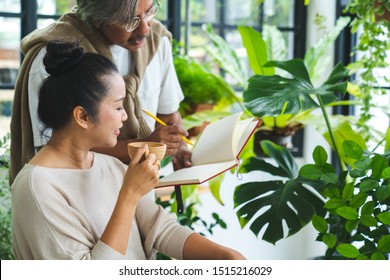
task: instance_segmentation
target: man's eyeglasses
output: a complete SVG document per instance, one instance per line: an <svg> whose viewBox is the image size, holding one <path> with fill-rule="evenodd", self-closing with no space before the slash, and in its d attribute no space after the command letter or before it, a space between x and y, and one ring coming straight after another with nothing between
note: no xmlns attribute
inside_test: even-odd
<svg viewBox="0 0 390 280"><path fill-rule="evenodd" d="M135 17L129 22L124 25L125 30L128 32L132 32L133 31L138 27L142 20L149 22L152 20L158 11L160 7L159 3L156 1L155 1L152 7L144 14L143 19L137 16Z"/></svg>

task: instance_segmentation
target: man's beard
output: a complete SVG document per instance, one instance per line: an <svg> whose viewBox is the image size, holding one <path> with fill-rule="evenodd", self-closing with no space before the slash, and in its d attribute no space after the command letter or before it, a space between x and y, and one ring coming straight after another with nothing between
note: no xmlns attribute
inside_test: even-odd
<svg viewBox="0 0 390 280"><path fill-rule="evenodd" d="M149 38L151 35L150 31L146 36L144 36L136 35L136 36L129 39L128 42L130 44L135 44L137 41Z"/></svg>

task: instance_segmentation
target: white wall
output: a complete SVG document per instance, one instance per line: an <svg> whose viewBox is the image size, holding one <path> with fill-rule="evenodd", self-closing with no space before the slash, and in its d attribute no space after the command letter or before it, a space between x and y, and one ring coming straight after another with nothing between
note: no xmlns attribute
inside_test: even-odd
<svg viewBox="0 0 390 280"><path fill-rule="evenodd" d="M222 244L236 249L244 254L248 259L257 260L300 260L309 259L318 256L323 255L325 251L325 247L322 243L315 241L317 234L310 224L294 236L279 241L274 245L261 240L254 235L248 228L241 229L233 207L233 194L235 186L251 180L268 180L267 175L259 172L256 174L244 174L243 180L239 181L235 176L227 172L220 190L222 200L226 205L220 206L208 191L201 195L202 205L199 210L199 216L205 219L210 218L212 212L218 213L223 220L227 223L228 229L216 229L210 239ZM335 20L335 0L324 1L318 0L311 0L308 9L308 14L307 47L311 46L317 40L319 35L313 22L315 13L319 13L325 16L327 20L326 25L330 28L334 26ZM324 139L315 131L309 127L306 127L304 141L304 156L298 160L301 165L307 162L312 162L311 155L313 148L318 145L328 146ZM328 50L332 54L333 50ZM324 73L325 76L330 73Z"/></svg>

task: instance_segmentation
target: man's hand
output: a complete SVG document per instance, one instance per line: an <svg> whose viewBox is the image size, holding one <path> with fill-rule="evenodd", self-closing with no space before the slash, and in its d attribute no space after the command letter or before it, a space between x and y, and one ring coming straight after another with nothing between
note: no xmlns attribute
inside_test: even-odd
<svg viewBox="0 0 390 280"><path fill-rule="evenodd" d="M184 142L177 151L172 160L174 170L178 170L184 168L190 167L192 166L191 157L192 153L189 150L186 144Z"/></svg>
<svg viewBox="0 0 390 280"><path fill-rule="evenodd" d="M188 136L188 132L182 128L181 119L178 112L174 113L169 115L163 115L159 114L158 117L168 125L166 126L156 124L156 128L152 133L145 141L161 142L167 145L167 150L166 155L175 155L182 144L182 140L179 134L183 135L184 137Z"/></svg>

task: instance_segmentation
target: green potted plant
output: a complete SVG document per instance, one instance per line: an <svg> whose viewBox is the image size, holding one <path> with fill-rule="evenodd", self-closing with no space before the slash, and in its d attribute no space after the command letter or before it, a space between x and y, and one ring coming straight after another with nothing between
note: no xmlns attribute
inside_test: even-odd
<svg viewBox="0 0 390 280"><path fill-rule="evenodd" d="M283 238L294 234L311 221L320 232L319 239L329 246L325 258L369 258L373 259L388 258L390 243L388 209L390 205L389 172L389 152L382 154L368 151L363 138L350 127L351 123L345 122L336 127L331 122L325 108L325 104L336 101L337 93L346 93L348 72L344 67L338 64L324 83L318 87L314 87L310 79L308 70L303 60L294 59L289 61L279 62L270 62L266 65L283 69L289 73L292 78L285 78L277 75L271 76L254 76L249 82L249 87L262 88L261 94L254 94L249 90L244 93L244 100L251 111L267 115L272 113L277 114L282 110L292 113L302 111L316 103L321 110L329 141L343 169L339 174L327 161L327 155L324 148L318 146L313 154L315 164L306 164L299 168L292 155L284 148L266 141L261 142L264 152L276 161L277 165L273 165L260 158L252 157L240 167L242 172L263 171L285 179L249 182L236 187L234 199L237 215L242 226L250 225L250 229L257 235L266 226L262 239L274 243ZM356 241L363 241L364 246L357 248L352 244ZM385 138L386 142L385 151L389 149L390 133ZM288 230L286 235L283 229L283 221L287 222Z"/></svg>
<svg viewBox="0 0 390 280"><path fill-rule="evenodd" d="M380 35L389 29L389 21L375 21L374 1L351 0L346 10L358 16L352 21L352 31L356 32L360 26L364 28L355 52L363 52L363 58L348 66L349 74L340 65L336 66L328 80L321 87L313 87L310 72L306 67L307 63L296 62L301 64L300 68L292 62L273 62L269 65L288 69L291 79L274 76L270 77L263 76L259 79L270 87L275 86L278 92L299 88L303 89L307 88L310 96L315 98L323 115L317 117L317 125L311 116L307 122L322 128L321 132L330 144L341 166L341 170L337 170L328 163L328 156L324 148L318 145L313 152L313 163L305 164L300 168L289 151L268 141L261 142L264 151L275 161L275 165L255 156L245 161L240 170L244 172L261 171L276 176L275 180L250 182L237 186L235 190L234 199L237 215L242 226L248 226L258 236L262 231L262 239L272 243L295 234L310 222L318 232L318 240L328 247L321 259L389 259L390 246L389 217L390 198L389 177L390 130L379 138L374 138L373 129L368 129L367 122L371 116L368 109L376 105L371 102L372 94L384 91L378 85L373 75L374 69L387 66L384 56L389 44L388 37ZM356 96L355 105L362 105L363 110L360 119L349 116L328 116L323 98L330 88L336 89L332 84L359 72L363 78L355 84L341 82L334 93L345 93L346 89ZM253 109L264 110L256 96L247 96L243 98L252 102ZM293 105L280 102L286 107L279 106L276 110L292 110ZM376 147L369 149L368 140L376 140ZM383 148L384 152L375 152L379 147ZM302 100L311 102L305 95ZM266 98L266 93L259 94ZM294 105L302 106L300 102ZM256 108L256 101L260 108ZM287 223L287 228L282 225Z"/></svg>
<svg viewBox="0 0 390 280"><path fill-rule="evenodd" d="M14 258L12 251L12 239L11 216L11 193L8 179L9 163L9 134L8 134L1 139L0 140L0 259L5 260L10 260Z"/></svg>
<svg viewBox="0 0 390 280"><path fill-rule="evenodd" d="M331 123L324 104L335 101L337 93L346 93L348 72L342 65L338 64L324 83L320 86L314 88L303 60L295 59L288 61L267 63L273 67L278 67L287 71L292 78L285 78L277 75L271 76L255 76L255 82L263 85L265 93L251 97L251 92L244 93L244 101L249 99L249 105L263 114L277 113L281 110L296 112L316 102L321 110L329 141L343 169L339 172L327 163L328 157L324 148L318 146L313 153L314 164L306 164L299 168L293 157L287 149L265 140L261 144L266 154L275 160L276 165L271 164L260 158L252 157L240 167L242 172L263 171L282 178L269 181L257 181L245 183L236 187L234 195L234 201L241 226L249 225L251 230L257 235L266 226L262 239L274 243L287 236L293 235L310 222L319 230L318 240L323 241L329 248L323 258L376 259L386 259L390 251L389 216L388 209L390 205L389 169L390 157L388 153L380 154L367 150L364 140L350 128L339 134ZM287 91L295 93L295 98L285 97L290 101L286 106L282 99ZM385 137L386 143L385 150L389 149L390 133ZM273 102L274 95L281 98L278 103L264 104L266 102ZM288 225L287 234L283 228L283 220ZM349 123L343 123L339 127L346 128ZM272 97L266 94L272 88ZM359 241L364 244L360 246L354 244ZM363 145L352 140L357 140Z"/></svg>
<svg viewBox="0 0 390 280"><path fill-rule="evenodd" d="M290 90L280 96L275 96L269 97L272 92L272 88L267 92L263 90L268 87L268 83L257 83L256 76L273 76L279 69L270 64L264 65L271 60L285 60L285 47L279 47L285 43L280 32L275 27L265 26L262 34L249 27L239 26L238 31L240 32L243 44L247 52L249 64L253 73L249 80L249 85L247 86L248 75L243 69L236 54L230 48L223 39L213 32L211 26L209 25L204 27L212 41L212 44L208 45L207 50L215 59L218 63L220 67L233 76L237 82L239 87L244 88L244 100L247 114L255 116L262 119L262 125L255 134L255 143L254 148L257 154L263 155L260 146L256 144L261 140L268 139L291 149L293 148L291 139L294 134L308 123L311 116L311 112L320 106L315 102L307 102L298 108L297 106L293 111L284 105L296 103L296 99L299 95L299 89ZM326 52L331 44L334 42L340 33L350 21L350 17L342 17L337 20L336 26L330 31L325 33L321 40L320 40L306 52L304 61L307 66L309 75L313 83L318 83L330 61L326 57ZM322 100L329 106L337 106L339 102L334 102L335 98ZM260 103L265 100L264 106L256 106L259 104L251 104L253 98ZM258 109L261 107L270 109L275 107L278 112L269 110L263 111ZM265 94L264 99L257 99L258 94ZM318 14L317 19L318 25L322 24ZM249 100L245 96L250 97Z"/></svg>
<svg viewBox="0 0 390 280"><path fill-rule="evenodd" d="M282 239L295 234L310 221L318 232L317 241L323 242L328 248L321 259L389 259L390 247L390 233L389 229L390 221L390 190L389 186L390 178L390 153L380 154L364 151L357 143L350 140L345 141L343 152L354 161L354 167L339 174L334 169L327 161L328 157L326 151L321 146L317 146L313 152L314 163L305 165L299 169L297 164L288 150L269 141L265 140L262 144L264 151L275 160L276 165L270 164L261 159L253 158L242 167L246 172L255 171L263 171L285 179L262 182L248 182L237 187L234 194L234 200L241 226L250 225L250 229L257 235L266 228L261 238L273 244ZM288 226L287 232L283 229L283 220Z"/></svg>

